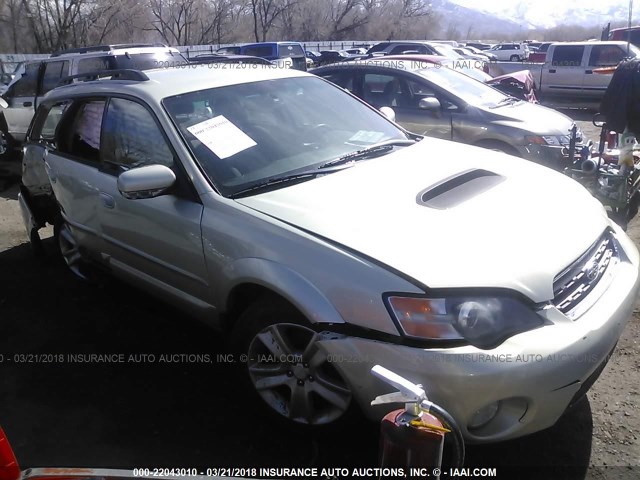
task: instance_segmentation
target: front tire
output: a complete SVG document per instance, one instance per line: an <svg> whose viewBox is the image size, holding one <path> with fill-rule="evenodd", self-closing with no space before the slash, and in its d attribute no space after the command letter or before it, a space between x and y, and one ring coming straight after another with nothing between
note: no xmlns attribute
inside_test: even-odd
<svg viewBox="0 0 640 480"><path fill-rule="evenodd" d="M520 61L520 57L517 55L511 55L510 60L511 61L513 62Z"/></svg>
<svg viewBox="0 0 640 480"><path fill-rule="evenodd" d="M349 417L353 406L351 389L328 359L322 348L317 343L323 338L296 309L282 300L272 297L265 297L249 307L240 317L233 335L233 345L240 353L242 374L253 394L261 399L261 403L280 420L287 420L290 425L296 425L319 427L340 423Z"/></svg>

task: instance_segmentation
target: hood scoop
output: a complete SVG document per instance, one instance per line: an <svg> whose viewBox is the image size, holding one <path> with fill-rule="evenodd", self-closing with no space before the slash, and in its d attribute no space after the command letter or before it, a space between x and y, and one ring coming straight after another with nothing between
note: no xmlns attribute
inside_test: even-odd
<svg viewBox="0 0 640 480"><path fill-rule="evenodd" d="M456 174L431 186L420 192L417 196L417 203L421 205L436 209L445 209L452 208L490 189L505 180L505 177L490 171L482 169L470 169Z"/></svg>

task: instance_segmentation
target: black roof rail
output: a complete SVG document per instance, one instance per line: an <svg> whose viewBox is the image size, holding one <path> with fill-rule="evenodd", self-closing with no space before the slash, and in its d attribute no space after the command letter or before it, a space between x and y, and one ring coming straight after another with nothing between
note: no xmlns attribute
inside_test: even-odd
<svg viewBox="0 0 640 480"><path fill-rule="evenodd" d="M73 80L77 80L81 79L85 81L90 81L99 79L101 77L111 77L112 80L123 80L144 81L148 81L149 77L142 71L131 69L115 69L113 70L105 70L82 73L64 77L58 82L57 86L67 85L73 82Z"/></svg>
<svg viewBox="0 0 640 480"><path fill-rule="evenodd" d="M80 54L96 52L107 52L115 49L132 48L159 47L170 48L166 45L161 43L145 44L135 44L118 44L102 45L82 47L67 49L58 51L51 54L51 57L57 57L66 54Z"/></svg>

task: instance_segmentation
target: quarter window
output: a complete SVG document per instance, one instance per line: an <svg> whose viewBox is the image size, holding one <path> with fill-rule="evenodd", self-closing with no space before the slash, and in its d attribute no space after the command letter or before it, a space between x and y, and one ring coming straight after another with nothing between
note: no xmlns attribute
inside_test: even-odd
<svg viewBox="0 0 640 480"><path fill-rule="evenodd" d="M112 98L109 104L103 130L103 143L102 147L103 161L118 165L127 168L131 168L155 164L159 164L172 167L174 163L172 153L151 113L141 104L132 101L116 98Z"/></svg>

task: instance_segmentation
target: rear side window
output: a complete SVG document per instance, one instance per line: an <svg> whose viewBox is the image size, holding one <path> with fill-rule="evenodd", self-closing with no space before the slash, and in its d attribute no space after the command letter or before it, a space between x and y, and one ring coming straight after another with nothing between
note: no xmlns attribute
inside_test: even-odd
<svg viewBox="0 0 640 480"><path fill-rule="evenodd" d="M274 50L273 46L266 46L262 45L258 46L250 46L242 49L242 54L255 56L262 57L269 57L274 56Z"/></svg>
<svg viewBox="0 0 640 480"><path fill-rule="evenodd" d="M570 67L575 66L580 66L581 64L584 51L584 46L574 45L566 45L568 46L557 45L553 53L552 66L566 66Z"/></svg>
<svg viewBox="0 0 640 480"><path fill-rule="evenodd" d="M36 95L38 83L38 74L40 66L40 63L32 63L26 65L24 74L12 87L11 92L12 96L19 97L33 97Z"/></svg>
<svg viewBox="0 0 640 480"><path fill-rule="evenodd" d="M124 99L114 98L109 103L103 129L102 160L106 162L127 168L131 168L155 164L161 164L169 167L173 166L173 155L151 113L141 104Z"/></svg>
<svg viewBox="0 0 640 480"><path fill-rule="evenodd" d="M37 112L33 123L33 127L29 134L28 140L37 142L44 141L52 144L55 143L55 135L57 127L64 113L72 101L65 101L57 103L50 107L44 106L40 107Z"/></svg>
<svg viewBox="0 0 640 480"><path fill-rule="evenodd" d="M64 122L57 127L56 136L59 150L84 160L98 162L100 158L100 136L103 114L105 106L105 100L90 100L75 104L69 114L65 116Z"/></svg>
<svg viewBox="0 0 640 480"><path fill-rule="evenodd" d="M614 45L594 45L592 48L589 60L589 66L612 66L616 65L625 58L626 52Z"/></svg>
<svg viewBox="0 0 640 480"><path fill-rule="evenodd" d="M45 69L43 77L42 90L42 94L47 93L58 85L62 77L67 76L69 68L69 61L55 61L45 63Z"/></svg>
<svg viewBox="0 0 640 480"><path fill-rule="evenodd" d="M106 56L101 57L97 57L89 58L82 59L78 62L77 73L80 74L105 70L114 69L115 67L113 66L114 62L110 61L110 57Z"/></svg>

